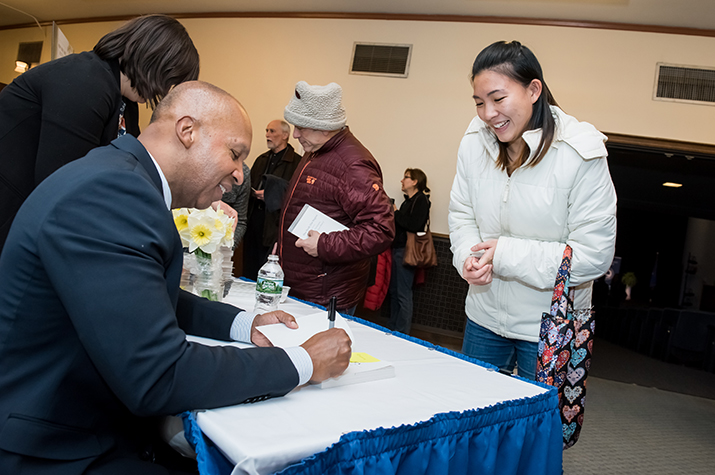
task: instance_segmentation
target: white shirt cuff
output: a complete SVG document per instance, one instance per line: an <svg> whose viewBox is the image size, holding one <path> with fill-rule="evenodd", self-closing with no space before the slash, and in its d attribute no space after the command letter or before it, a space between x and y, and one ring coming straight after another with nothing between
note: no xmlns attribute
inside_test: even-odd
<svg viewBox="0 0 715 475"><path fill-rule="evenodd" d="M299 375L299 380L298 387L308 382L312 376L313 368L312 360L307 351L302 347L299 346L286 348L284 350L292 361Z"/></svg>
<svg viewBox="0 0 715 475"><path fill-rule="evenodd" d="M251 343L251 330L253 321L257 314L252 311L242 311L238 313L233 322L230 329L230 337L232 340L247 343Z"/></svg>
<svg viewBox="0 0 715 475"><path fill-rule="evenodd" d="M284 350L297 370L299 377L298 387L308 382L312 376L313 370L312 360L307 352L304 348L297 346L283 349ZM256 312L250 311L243 311L238 313L233 322L230 329L230 337L232 340L250 343L251 330L254 318L257 316Z"/></svg>

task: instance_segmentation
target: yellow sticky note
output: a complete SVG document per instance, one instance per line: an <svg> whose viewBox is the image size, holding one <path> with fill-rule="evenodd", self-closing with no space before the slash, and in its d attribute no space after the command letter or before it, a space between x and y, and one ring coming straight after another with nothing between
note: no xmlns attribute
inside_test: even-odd
<svg viewBox="0 0 715 475"><path fill-rule="evenodd" d="M358 352L353 352L350 359L350 363L366 363L379 362L380 360L366 353Z"/></svg>

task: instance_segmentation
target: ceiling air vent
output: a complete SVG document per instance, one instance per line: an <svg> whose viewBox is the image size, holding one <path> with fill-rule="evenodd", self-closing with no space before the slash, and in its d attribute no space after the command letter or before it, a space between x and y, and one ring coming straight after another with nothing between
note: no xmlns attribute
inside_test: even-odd
<svg viewBox="0 0 715 475"><path fill-rule="evenodd" d="M43 44L43 41L38 41L36 42L21 42L19 43L17 59L26 63L29 65L34 64L40 63Z"/></svg>
<svg viewBox="0 0 715 475"><path fill-rule="evenodd" d="M654 100L660 100L715 105L715 68L695 67L658 63L656 71L656 83L654 93Z"/></svg>
<svg viewBox="0 0 715 475"><path fill-rule="evenodd" d="M412 45L379 44L371 43L355 43L352 57L350 73L355 74L373 75L406 78L408 74Z"/></svg>

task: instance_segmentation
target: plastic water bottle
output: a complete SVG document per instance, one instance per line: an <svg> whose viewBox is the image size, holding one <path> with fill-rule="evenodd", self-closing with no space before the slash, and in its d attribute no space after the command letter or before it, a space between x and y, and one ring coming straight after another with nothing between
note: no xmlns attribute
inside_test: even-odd
<svg viewBox="0 0 715 475"><path fill-rule="evenodd" d="M272 254L268 256L268 260L261 268L258 273L255 293L256 301L254 311L270 312L277 309L280 301L282 290L284 277L284 273L279 264L277 255Z"/></svg>

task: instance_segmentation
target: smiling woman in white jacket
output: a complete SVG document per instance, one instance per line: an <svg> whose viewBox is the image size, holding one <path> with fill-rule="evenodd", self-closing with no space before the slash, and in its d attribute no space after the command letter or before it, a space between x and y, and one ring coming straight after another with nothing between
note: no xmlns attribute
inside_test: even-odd
<svg viewBox="0 0 715 475"><path fill-rule="evenodd" d="M541 314L549 310L556 275L566 244L573 248L571 286L575 288L575 308L590 308L592 281L608 271L614 255L616 228L616 196L607 165L606 137L588 123L578 121L558 108L544 81L540 66L532 52L518 42L497 42L482 51L473 65L472 80L478 116L469 125L459 149L457 170L451 193L449 223L454 266L470 286L465 306L468 319L463 348L465 354L511 371L518 362L520 376L534 379Z"/></svg>

